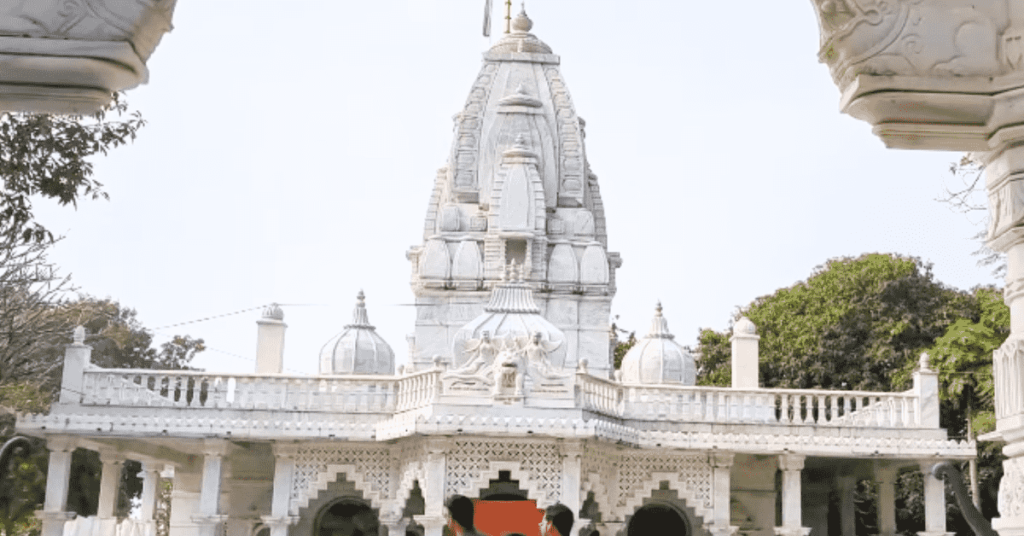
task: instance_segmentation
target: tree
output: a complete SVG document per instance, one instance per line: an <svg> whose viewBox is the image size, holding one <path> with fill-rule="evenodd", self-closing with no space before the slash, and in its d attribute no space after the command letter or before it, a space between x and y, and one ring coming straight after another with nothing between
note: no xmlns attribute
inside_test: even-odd
<svg viewBox="0 0 1024 536"><path fill-rule="evenodd" d="M194 356L205 349L204 341L180 334L158 347L154 347L152 334L138 321L136 311L111 300L81 296L71 299L47 295L18 303L37 308L21 312L21 316L33 319L47 330L35 329L35 340L28 335L13 340L33 339L17 346L23 354L14 349L4 349L4 341L0 339L0 355L13 356L12 362L25 364L18 373L0 377L0 443L12 434L15 414L19 412L44 413L57 395L64 349L70 343L73 326L82 325L87 329L86 343L93 347L91 362L105 368L139 368L186 369ZM38 508L43 498L47 459L43 441L37 441L28 456L17 457L14 462L17 466L0 486L0 525L7 534L20 533L31 521L32 512ZM71 494L68 499L69 509L83 515L95 515L101 464L96 453L79 450L73 454ZM136 476L141 467L128 463L122 472L119 503L124 508L141 492L141 484ZM38 243L30 243L20 247L35 250L46 245Z"/></svg>
<svg viewBox="0 0 1024 536"><path fill-rule="evenodd" d="M987 287L970 293L952 289L933 279L929 265L916 258L889 254L868 254L855 258L835 258L816 268L807 280L758 298L735 314L732 322L745 315L757 326L760 339L760 376L763 387L844 389L882 391L906 389L921 352L930 351L943 383L942 423L953 435L962 435L964 414L951 400L969 391L976 402L972 411L991 407L991 353L1008 334L1009 316L998 291ZM698 384L729 386L731 370L730 331L700 330ZM904 472L898 480L897 521L901 532L912 533L923 526L922 486L920 476ZM874 495L859 487L856 497L859 524L867 531ZM991 482L999 466L997 457L987 456L982 449L982 480ZM948 499L951 526L964 534L969 532L952 500ZM983 512L994 512L995 500L982 500Z"/></svg>
<svg viewBox="0 0 1024 536"><path fill-rule="evenodd" d="M949 288L934 280L929 265L916 258L889 254L866 254L859 257L833 259L816 268L807 280L758 298L739 313L748 317L757 327L760 337L760 379L764 387L846 389L881 391L905 386L891 384L890 377L907 363L916 362L920 352L929 347L959 318L977 316L978 308L969 295ZM728 385L730 374L729 333L703 329L699 334L698 349L701 359L698 379L701 384Z"/></svg>
<svg viewBox="0 0 1024 536"><path fill-rule="evenodd" d="M979 316L972 318L962 318L953 323L928 351L930 358L930 366L939 373L940 395L942 406L943 425L952 433L971 439L995 429L993 362L993 353L1010 334L1010 312L1003 300L1003 292L991 287L982 287L974 290L973 295L980 307ZM975 505L989 518L997 514L994 500L981 501L983 487L990 495L1002 471L1002 454L993 443L984 443L979 446L979 460L970 460L968 473ZM908 376L911 369L905 368L901 375Z"/></svg>
<svg viewBox="0 0 1024 536"><path fill-rule="evenodd" d="M972 254L979 257L978 266L992 266L992 275L999 277L1006 276L1006 261L1005 254L990 249L986 244L987 236L987 224L988 220L984 180L984 165L970 154L965 154L960 161L952 163L949 168L950 172L960 184L952 188L946 186L944 195L937 200L950 206L952 210L968 215L973 214L983 214L984 218L979 218L980 230L972 237L980 242L981 246Z"/></svg>
<svg viewBox="0 0 1024 536"><path fill-rule="evenodd" d="M0 114L0 176L3 186L0 190L0 235L25 241L52 241L53 235L35 219L31 199L36 196L53 199L62 205L76 205L80 198L108 198L100 183L93 178L93 164L89 158L97 154L106 154L112 149L134 140L138 131L145 123L138 111L128 112L127 102L115 93L112 102L94 115L86 117L4 112Z"/></svg>

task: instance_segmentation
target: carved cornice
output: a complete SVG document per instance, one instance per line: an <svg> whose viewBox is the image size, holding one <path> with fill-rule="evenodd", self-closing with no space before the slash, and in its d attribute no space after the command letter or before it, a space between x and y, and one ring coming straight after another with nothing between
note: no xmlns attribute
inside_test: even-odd
<svg viewBox="0 0 1024 536"><path fill-rule="evenodd" d="M828 65L834 81L842 93L841 111L872 124L875 132L887 146L898 148L967 151L998 151L1009 141L999 131L1021 122L1024 114L1014 109L1024 98L1024 12L1015 0L1000 0L967 6L959 2L935 0L811 0L819 20L821 35L820 61Z"/></svg>
<svg viewBox="0 0 1024 536"><path fill-rule="evenodd" d="M92 113L109 103L113 92L131 88L149 80L145 64L164 34L171 29L171 20L176 0L16 0L0 8L0 110L85 114Z"/></svg>
<svg viewBox="0 0 1024 536"><path fill-rule="evenodd" d="M0 35L54 38L88 41L127 41L143 61L148 60L163 34L171 30L171 21L176 0L65 0L60 2L53 0L21 0L16 7L7 8L0 13Z"/></svg>

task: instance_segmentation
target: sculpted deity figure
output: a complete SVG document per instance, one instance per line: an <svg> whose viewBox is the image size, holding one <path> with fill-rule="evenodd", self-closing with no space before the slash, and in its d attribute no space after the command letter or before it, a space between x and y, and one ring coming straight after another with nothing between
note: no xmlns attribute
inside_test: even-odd
<svg viewBox="0 0 1024 536"><path fill-rule="evenodd" d="M556 370L551 364L548 358L549 353L555 350L562 344L561 341L556 343L544 340L541 332L534 332L529 341L521 344L519 351L525 356L527 365L531 375L541 379L560 379L568 376L568 374Z"/></svg>
<svg viewBox="0 0 1024 536"><path fill-rule="evenodd" d="M489 331L483 331L480 339L467 341L465 353L471 354L470 359L460 367L449 372L448 375L465 379L477 379L489 383L490 369L495 360L498 350L492 339Z"/></svg>

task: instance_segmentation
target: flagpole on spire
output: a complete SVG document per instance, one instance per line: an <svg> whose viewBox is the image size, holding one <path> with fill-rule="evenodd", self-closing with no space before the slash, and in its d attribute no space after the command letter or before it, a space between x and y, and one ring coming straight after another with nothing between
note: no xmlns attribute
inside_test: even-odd
<svg viewBox="0 0 1024 536"><path fill-rule="evenodd" d="M511 31L511 18L512 0L506 0L505 3L506 7L505 14L505 34L509 34Z"/></svg>
<svg viewBox="0 0 1024 536"><path fill-rule="evenodd" d="M491 24L492 0L485 0L485 7L483 27L483 34L486 38L490 36Z"/></svg>

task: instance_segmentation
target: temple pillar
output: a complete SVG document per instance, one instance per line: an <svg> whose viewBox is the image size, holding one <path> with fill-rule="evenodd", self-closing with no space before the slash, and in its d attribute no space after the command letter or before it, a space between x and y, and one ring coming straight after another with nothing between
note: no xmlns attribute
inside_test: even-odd
<svg viewBox="0 0 1024 536"><path fill-rule="evenodd" d="M731 470L735 455L731 453L713 453L712 458L713 472L712 478L713 482L713 509L712 522L709 529L713 536L733 536L739 528L731 525Z"/></svg>
<svg viewBox="0 0 1024 536"><path fill-rule="evenodd" d="M223 475L223 458L228 452L230 445L228 441L220 439L205 439L203 447L204 458L201 483L200 498L196 514L192 519L198 526L198 536L217 536L217 530L221 523L226 522L227 516L222 514L220 506Z"/></svg>
<svg viewBox="0 0 1024 536"><path fill-rule="evenodd" d="M896 468L892 467L876 465L874 474L877 485L877 523L879 536L896 536L895 485L898 472Z"/></svg>
<svg viewBox="0 0 1024 536"><path fill-rule="evenodd" d="M273 448L275 459L271 515L261 517L262 521L270 528L271 536L288 536L288 527L298 522L298 516L290 516L290 502L296 455L299 446L291 443L287 444L274 443Z"/></svg>
<svg viewBox="0 0 1024 536"><path fill-rule="evenodd" d="M420 481L424 500L424 514L415 516L415 520L424 527L424 536L441 536L446 522L444 511L447 452L450 446L450 440L442 438L429 438L426 443L426 460L424 464L424 479Z"/></svg>
<svg viewBox="0 0 1024 536"><path fill-rule="evenodd" d="M150 527L147 534L155 534L154 516L156 511L156 506L160 491L161 484L160 473L163 465L150 461L142 461L142 471L137 476L142 480L142 489L140 498L141 502L140 507L140 519Z"/></svg>
<svg viewBox="0 0 1024 536"><path fill-rule="evenodd" d="M583 450L582 441L566 441L561 444L562 468L562 491L561 502L572 510L574 514L574 521L578 521L583 503L581 496L582 472L581 458Z"/></svg>
<svg viewBox="0 0 1024 536"><path fill-rule="evenodd" d="M779 468L782 472L782 526L773 528L776 536L807 536L811 529L803 526L802 511L801 473L804 467L805 456L793 454L784 454L779 456Z"/></svg>
<svg viewBox="0 0 1024 536"><path fill-rule="evenodd" d="M936 461L920 462L920 471L923 477L924 489L925 531L918 532L918 536L951 536L955 533L946 531L946 511L944 482L933 475L931 470Z"/></svg>
<svg viewBox="0 0 1024 536"><path fill-rule="evenodd" d="M992 526L1004 536L1024 534L1024 500L1015 490L1024 485L1024 457L1024 339L1024 205L1020 201L1024 195L1024 134L1005 148L982 155L990 207L988 244L990 248L1006 253L1007 269L1004 298L1011 311L1010 336L993 354L993 370L995 389L996 435L1008 443L1003 450L1007 458L1004 462L1004 475L1000 482L999 501L1000 517L992 520Z"/></svg>
<svg viewBox="0 0 1024 536"><path fill-rule="evenodd" d="M856 477L851 475L837 477L837 488L839 495L840 530L841 536L856 536L855 509L854 497L857 481Z"/></svg>
<svg viewBox="0 0 1024 536"><path fill-rule="evenodd" d="M43 509L35 512L36 517L42 521L41 536L62 536L66 521L74 518L76 513L66 511L71 469L72 454L77 445L73 438L66 436L49 436L47 440L47 447L50 451L47 475L45 496Z"/></svg>
<svg viewBox="0 0 1024 536"><path fill-rule="evenodd" d="M99 454L102 467L97 512L97 518L102 536L113 535L116 529L117 520L115 513L119 484L125 459L116 452L101 450Z"/></svg>

